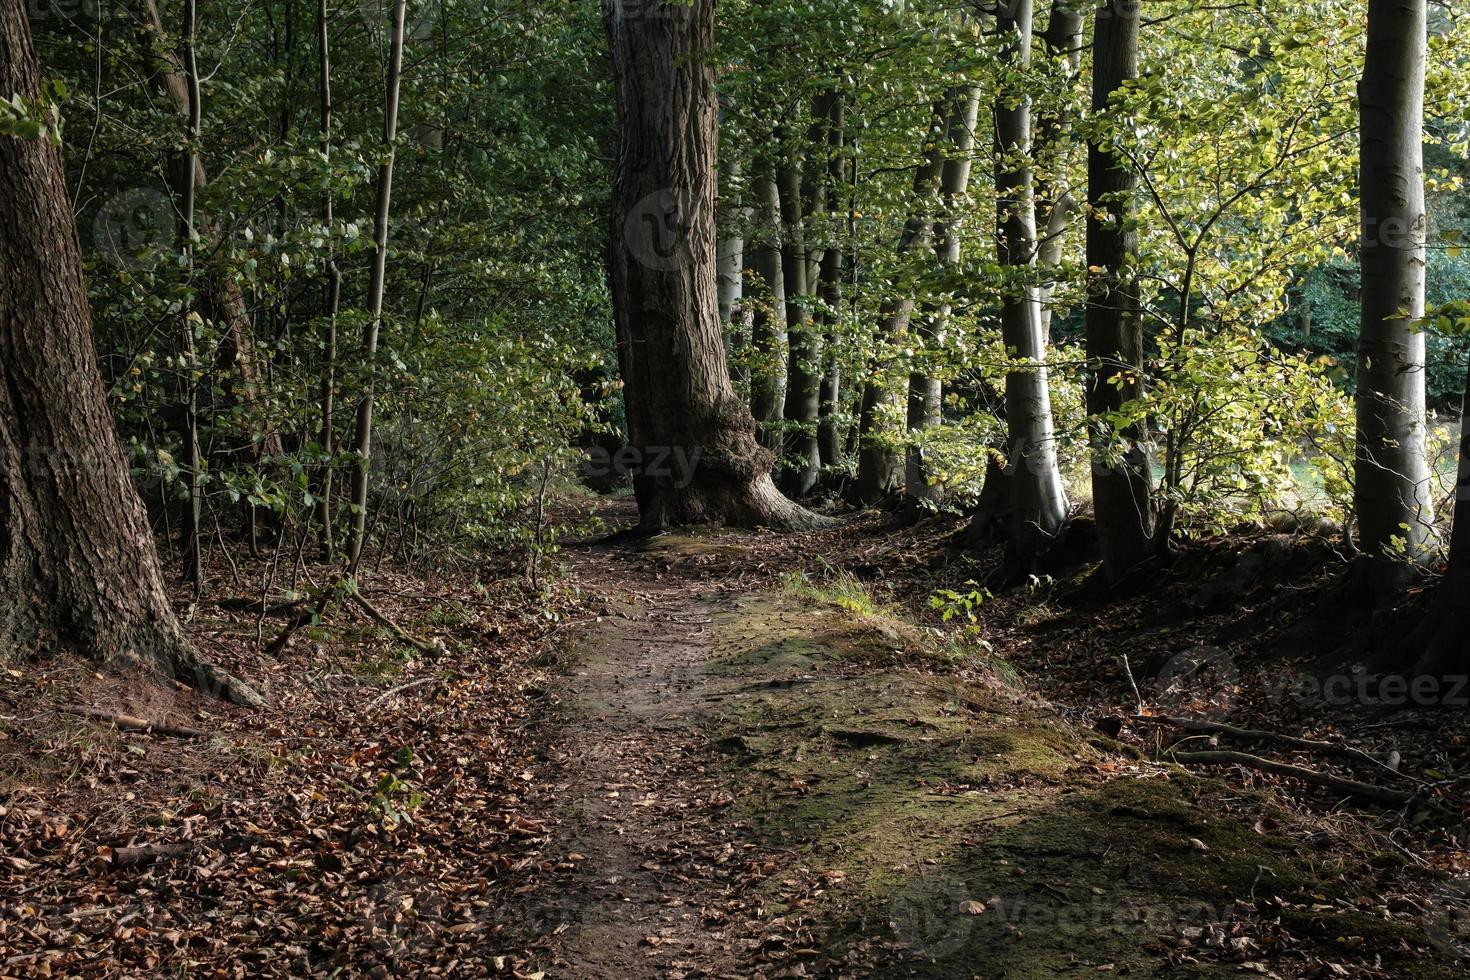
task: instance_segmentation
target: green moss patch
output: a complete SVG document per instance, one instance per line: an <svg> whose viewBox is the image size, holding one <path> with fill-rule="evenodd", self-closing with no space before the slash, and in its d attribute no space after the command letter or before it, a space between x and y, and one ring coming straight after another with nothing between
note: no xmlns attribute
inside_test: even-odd
<svg viewBox="0 0 1470 980"><path fill-rule="evenodd" d="M803 870L827 883L798 902L802 914L838 924L830 933L830 955L876 958L906 975L942 977L1177 976L1300 975L1313 963L1381 963L1397 977L1463 976L1449 962L1435 960L1425 931L1370 911L1375 878L1369 855L1316 851L1295 833L1264 829L1298 826L1263 797L1241 806L1240 794L1217 783L1115 754L1005 683L977 684L902 669L926 638L914 628L835 608L790 592L741 601L714 617L714 652L706 668L704 727L737 789L733 812L775 851L797 854ZM773 913L794 911L789 877L778 876L766 885ZM1247 810L1273 817L1257 824L1237 815Z"/></svg>

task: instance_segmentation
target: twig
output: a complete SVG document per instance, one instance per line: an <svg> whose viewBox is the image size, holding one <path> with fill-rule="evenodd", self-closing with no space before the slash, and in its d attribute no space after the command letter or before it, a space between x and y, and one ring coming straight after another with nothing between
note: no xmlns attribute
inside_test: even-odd
<svg viewBox="0 0 1470 980"><path fill-rule="evenodd" d="M108 722L122 730L134 731L185 738L208 737L211 733L205 730L179 725L174 725L156 722L130 715L82 706L61 706L58 710L66 714Z"/></svg>
<svg viewBox="0 0 1470 980"><path fill-rule="evenodd" d="M1136 715L1142 715L1144 708L1143 699L1133 674L1127 653L1123 653L1121 657L1127 678L1134 693L1136 705L1135 712Z"/></svg>
<svg viewBox="0 0 1470 980"><path fill-rule="evenodd" d="M372 710L395 695L411 689L438 682L450 682L464 679L470 675L458 674L450 674L448 675L438 675L420 679L394 687L381 694L370 703L367 710Z"/></svg>

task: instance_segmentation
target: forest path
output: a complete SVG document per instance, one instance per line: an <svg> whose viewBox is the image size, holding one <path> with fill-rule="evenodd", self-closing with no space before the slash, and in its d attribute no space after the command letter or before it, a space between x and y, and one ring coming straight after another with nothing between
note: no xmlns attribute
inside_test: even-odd
<svg viewBox="0 0 1470 980"><path fill-rule="evenodd" d="M772 586L772 566L813 554L799 548L773 559L758 537L663 537L640 549L571 549L577 583L606 601L562 642L546 774L535 779L530 798L554 824L556 869L536 890L517 896L523 930L539 951L530 966L551 978L898 976L1014 978L1119 975L1166 977L1276 976L1431 977L1459 975L1434 948L1433 923L1384 921L1359 905L1375 889L1371 855L1303 850L1311 821L1215 783L1124 754L1116 744L1068 725L1052 707L975 664L956 676L927 632L893 615L868 613L801 586ZM763 561L771 563L759 585L748 572Z"/></svg>
<svg viewBox="0 0 1470 980"><path fill-rule="evenodd" d="M579 562L579 580L610 596L599 617L565 644L566 674L559 690L564 720L551 751L559 773L549 788L564 828L568 873L543 901L537 924L556 936L548 966L551 976L599 978L648 976L670 972L733 976L758 941L743 934L755 919L742 913L748 899L741 897L730 833L719 826L719 813L732 799L707 765L708 739L699 729L709 682L704 670L712 654L712 613L729 605L728 597L699 595L677 579L611 574L596 558Z"/></svg>

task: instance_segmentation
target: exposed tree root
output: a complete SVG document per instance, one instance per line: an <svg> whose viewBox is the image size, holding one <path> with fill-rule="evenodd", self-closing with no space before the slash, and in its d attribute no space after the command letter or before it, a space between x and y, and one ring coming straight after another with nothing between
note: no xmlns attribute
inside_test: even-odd
<svg viewBox="0 0 1470 980"><path fill-rule="evenodd" d="M1291 777L1353 796L1399 807L1406 807L1418 801L1441 810L1419 794L1393 789L1359 781L1335 776L1315 770L1267 759L1246 753L1222 750L1193 752L1169 752L1169 759L1187 765L1237 765L1276 775Z"/></svg>
<svg viewBox="0 0 1470 980"><path fill-rule="evenodd" d="M1155 715L1140 715L1134 717L1133 721L1166 724L1183 730L1224 736L1241 740L1270 742L1307 751L1324 753L1367 763L1384 768L1406 778L1411 778L1390 768L1381 760L1356 748L1339 743L1312 740L1264 730L1246 729L1221 723L1194 719Z"/></svg>

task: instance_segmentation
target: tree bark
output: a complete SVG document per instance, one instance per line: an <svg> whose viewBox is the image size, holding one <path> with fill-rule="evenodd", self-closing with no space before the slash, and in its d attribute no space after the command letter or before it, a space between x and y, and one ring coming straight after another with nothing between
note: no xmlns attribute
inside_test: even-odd
<svg viewBox="0 0 1470 980"><path fill-rule="evenodd" d="M1432 552L1433 527L1425 437L1425 337L1411 326L1424 313L1426 213L1422 154L1424 85L1427 53L1427 0L1369 0L1366 61L1360 87L1362 237L1361 241L1362 311L1357 362L1356 508L1360 549L1376 560L1393 551L1394 538L1403 541L1405 559L1424 562ZM1390 556L1384 566L1404 567Z"/></svg>
<svg viewBox="0 0 1470 980"><path fill-rule="evenodd" d="M1095 516L1105 575L1115 583L1151 555L1153 544L1152 474L1146 446L1138 432L1117 433L1104 417L1140 394L1143 370L1143 334L1136 266L1138 243L1133 221L1138 178L1108 143L1093 136L1088 145L1088 189L1087 258L1088 274L1086 399L1092 448L1092 482ZM1099 6L1094 35L1092 110L1100 118L1107 112L1111 98L1127 81L1138 77L1139 14L1135 7ZM1119 460L1118 438L1130 440Z"/></svg>
<svg viewBox="0 0 1470 980"><path fill-rule="evenodd" d="M240 681L200 660L185 639L170 606L146 516L130 478L99 376L74 218L66 192L60 150L46 141L0 137L0 649L12 652L62 645L104 662L156 668L165 682L176 675L243 704L259 704L259 696ZM39 96L41 81L22 0L0 0L0 90L32 100Z"/></svg>
<svg viewBox="0 0 1470 980"><path fill-rule="evenodd" d="M942 422L943 383L924 358L936 358L945 339L951 308L946 301L926 311L920 322L921 359L909 379L907 426L911 439L919 442L906 447L904 489L906 506L916 510L925 504L937 505L942 498L942 487L932 484L922 445L923 431ZM980 102L980 88L974 86L962 91L951 108L946 124L944 161L940 179L941 211L933 225L933 246L938 266L952 269L960 260L960 245L956 217L960 200L968 191Z"/></svg>
<svg viewBox="0 0 1470 980"><path fill-rule="evenodd" d="M634 477L642 532L652 533L668 525L710 521L788 529L818 526L823 521L779 495L770 477L771 455L756 444L754 419L731 385L722 347L715 274L714 174L717 138L715 85L710 60L714 30L714 0L632 5L622 0L603 0L604 23L611 49L619 124L619 146L613 197L613 222L608 264L631 447L642 457Z"/></svg>
<svg viewBox="0 0 1470 980"><path fill-rule="evenodd" d="M336 432L334 422L335 376L337 349L337 318L340 305L342 277L334 254L329 253L324 266L324 319L323 356L318 397L320 414L319 449L326 459L320 469L317 491L321 536L321 558L328 560L334 547L332 502ZM327 0L318 0L317 33L319 64L319 137L324 162L330 167L332 115L331 67ZM323 196L322 220L329 232L334 221L333 204L334 187L329 186Z"/></svg>
<svg viewBox="0 0 1470 980"><path fill-rule="evenodd" d="M396 0L393 7L389 61L384 104L384 150L386 157L379 167L375 208L375 251L369 287L369 319L364 331L363 361L370 371L374 368L381 324L386 273L386 260L395 155L400 80L403 56L406 0ZM371 451L374 407L374 385L370 376L358 404L354 442L356 453L351 496L353 511L348 547L349 575L355 575L359 566L366 532L368 487L371 465Z"/></svg>
<svg viewBox="0 0 1470 980"><path fill-rule="evenodd" d="M722 213L727 232L719 241L717 256L718 304L726 340L727 356L745 347L749 316L743 304L745 245L744 235L745 211L736 195L730 206L723 208ZM749 383L748 373L731 360L732 381ZM739 164L731 164L727 178L733 183L739 178Z"/></svg>
<svg viewBox="0 0 1470 980"><path fill-rule="evenodd" d="M752 323L752 351L754 362L750 382L750 409L758 426L757 437L762 445L774 452L780 449L780 440L774 426L762 425L782 421L785 399L787 354L786 293L780 244L780 210L779 189L773 175L764 166L753 183L756 219L753 244L752 267L763 293L754 304Z"/></svg>
<svg viewBox="0 0 1470 980"><path fill-rule="evenodd" d="M1049 112L1038 121L1037 154L1036 223L1039 235L1038 260L1041 276L1038 292L1043 339L1049 343L1052 316L1051 299L1057 274L1063 256L1066 237L1077 202L1068 187L1067 177L1073 157L1073 116L1070 99L1064 99L1059 108ZM1053 0L1046 29L1042 36L1044 48L1052 67L1063 72L1069 88L1081 66L1084 18L1081 9L1081 0ZM1111 4L1099 10L1102 17L1139 17L1135 6Z"/></svg>
<svg viewBox="0 0 1470 980"><path fill-rule="evenodd" d="M195 323L191 310L185 309L181 325L181 348L184 360L186 481L189 496L183 529L185 557L185 578L193 584L196 598L202 593L204 582L202 559L202 487L203 469L199 438L198 385L199 368L194 339ZM200 137L202 107L195 46L196 20L196 0L184 0L183 31L180 57L186 94L187 120L187 144L180 169L184 175L194 174L199 168L198 144ZM196 230L195 226L196 186L194 180L184 179L181 183L179 238L192 275L194 269Z"/></svg>
<svg viewBox="0 0 1470 980"><path fill-rule="evenodd" d="M1412 661L1411 676L1442 678L1463 676L1470 672L1470 414L1470 363L1467 372L1461 412L1456 487L1453 508L1453 528L1446 576L1438 587L1435 601L1425 622L1409 638L1406 660Z"/></svg>
<svg viewBox="0 0 1470 980"><path fill-rule="evenodd" d="M785 290L788 345L788 371L783 416L787 423L779 472L781 491L794 498L803 496L815 486L821 469L816 429L820 408L821 359L822 341L814 328L811 304L815 283L811 275L804 224L802 162L793 156L785 161L778 174L778 192L782 232L781 261Z"/></svg>
<svg viewBox="0 0 1470 980"><path fill-rule="evenodd" d="M825 364L819 387L819 420L817 428L817 443L819 466L833 469L842 463L842 439L838 418L841 412L841 369L836 343L842 297L843 251L835 232L841 207L840 192L846 181L846 130L845 105L840 95L832 100L826 137L828 151L826 205L834 232L833 237L820 252L817 293L821 302L820 325L826 341Z"/></svg>
<svg viewBox="0 0 1470 980"><path fill-rule="evenodd" d="M998 262L1013 273L1001 308L1002 336L1010 354L1028 365L1008 372L1006 382L1012 520L1011 543L1023 564L1033 565L1064 525L1069 512L1058 465L1038 296L1033 280L1037 255L1031 147L1031 109L1023 78L1030 64L1033 0L1017 0L999 10L995 21L1004 43L1003 57L1017 78L1003 86L995 105L995 127L997 147Z"/></svg>

